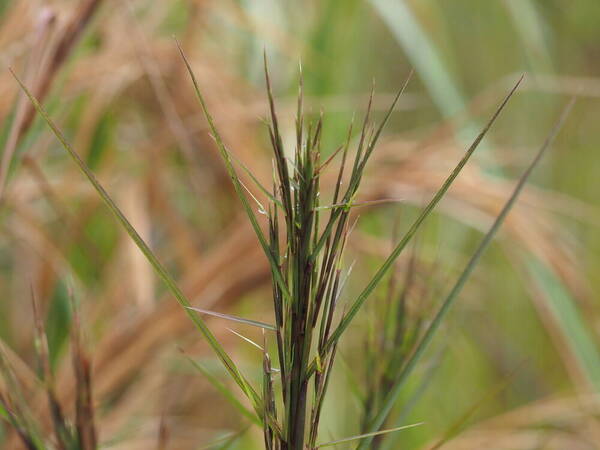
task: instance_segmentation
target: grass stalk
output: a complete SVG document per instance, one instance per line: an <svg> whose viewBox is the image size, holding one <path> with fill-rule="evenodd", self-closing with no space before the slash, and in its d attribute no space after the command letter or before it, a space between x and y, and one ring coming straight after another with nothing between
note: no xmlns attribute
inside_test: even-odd
<svg viewBox="0 0 600 450"><path fill-rule="evenodd" d="M274 162L273 191L266 195L269 202L266 210L268 233L263 232L232 162L233 158L215 126L192 69L180 46L181 52L202 109L238 196L269 262L273 279L273 300L281 398L274 402L271 376L271 361L265 344L263 395L264 414L278 421L281 434L273 433L271 421L263 423L266 448L277 450L299 450L319 448L317 442L319 423L339 341L358 312L453 183L519 86L522 77L510 91L450 175L346 313L339 317L338 301L343 284L341 280L344 250L350 230L350 212L356 201L364 171L387 122L409 81L410 75L395 98L380 124L375 128L371 121L372 93L362 124L352 163L347 164L352 133L352 125L348 132L348 139L329 159L322 161L321 136L323 125L323 115L311 121L303 110L303 83L300 75L297 107L295 148L289 160L284 148L265 55L265 77L270 117L268 127ZM339 154L341 159L330 208L322 206L323 194L320 190L321 173ZM378 427L360 435L362 442L382 432ZM264 186L255 180L259 189L264 192Z"/></svg>
<svg viewBox="0 0 600 450"><path fill-rule="evenodd" d="M509 101L523 78L512 88L454 169L363 290L342 315L339 310L339 298L344 284L342 274L345 247L352 228L350 213L353 207L361 203L356 201L366 167L375 150L384 128L410 79L410 74L379 124L374 126L371 119L372 93L362 123L353 157L349 151L353 133L351 124L345 143L326 160L322 159L323 114L313 119L303 111L303 84L301 75L297 107L295 147L291 157L285 152L265 54L265 77L270 115L268 129L274 160L273 190L267 194L267 208L261 207L266 216L266 224L261 224L252 207L253 193L241 182L234 165L234 159L216 127L189 62L179 47L199 102L230 178L269 264L272 277L274 325L203 310L199 312L260 327L265 334L262 391L251 386L164 267L54 123L34 96L13 72L18 83L61 144L144 255L222 362L231 377L249 399L263 428L265 448L272 450L298 450L313 449L356 439L361 441L358 448L365 448L373 438L394 430L408 428L402 426L386 431L381 427L405 378L410 374L491 238L501 224L541 153L519 183L518 187L425 334L408 363L402 370L383 407L358 436L317 444L320 420L340 340L358 313L451 186ZM335 187L328 208L321 190L321 176L337 157L341 158ZM95 438L84 425L93 419L90 409L77 410L78 423L85 438L85 449L94 445ZM276 368L273 362L266 343L274 333L277 347ZM89 369L77 374L78 383L85 386ZM267 190L255 177L251 178L262 192ZM82 401L89 400L89 390L84 389ZM227 388L220 383L221 389L231 401ZM280 389L276 389L275 381L279 381ZM246 417L255 417L246 410Z"/></svg>

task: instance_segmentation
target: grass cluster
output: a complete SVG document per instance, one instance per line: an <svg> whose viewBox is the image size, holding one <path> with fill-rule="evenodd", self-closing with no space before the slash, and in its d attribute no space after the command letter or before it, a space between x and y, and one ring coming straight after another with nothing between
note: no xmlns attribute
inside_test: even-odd
<svg viewBox="0 0 600 450"><path fill-rule="evenodd" d="M488 439L518 446L518 436L566 449L593 436L597 401L580 395L600 386L598 356L592 327L597 311L592 305L581 315L577 301L591 296L597 280L584 272L598 259L574 242L594 246L597 211L573 197L591 198L596 174L592 101L581 102L571 129L570 152L554 152L540 184L568 194L531 188L505 221L531 168L513 192L513 178L529 153L507 147L538 142L559 104L556 94L596 97L595 80L559 75L558 66L583 74L594 35L578 11L592 11L593 0L586 0L565 15L552 6L514 0L476 5L474 0L423 5L383 1L313 2L313 7L275 6L266 13L258 7L232 2L132 2L128 13L101 0L82 0L74 9L43 9L10 0L0 8L0 213L2 246L0 272L7 299L0 304L1 398L0 444L12 448L191 448L204 441L209 448L411 448L422 445L480 449ZM449 171L481 128L478 117L522 68L531 70L511 113L495 128L495 140L480 146L488 125L447 180ZM260 50L265 42L277 59L277 109L270 85L266 102L252 96L247 83L261 85ZM373 76L388 85L412 65L418 75L408 94L349 94ZM177 48L167 41L172 33L181 36L199 80L194 80L208 122L200 117ZM444 320L486 246L504 221L504 235L462 295L460 316ZM93 351L82 351L77 315L70 312L65 280L73 276L76 288ZM389 242L378 221L391 212L380 198L404 198L398 235ZM262 352L262 361L238 353L227 339L229 322ZM298 100L279 88L297 84L286 63L296 61L300 52L308 63ZM450 285L413 289L436 258ZM269 110L267 137L272 149L259 149L254 138L254 115ZM180 364L175 343L198 355L211 348L221 366L190 358L192 365ZM350 114L357 104L368 104L367 114L348 129ZM26 292L31 282L40 300L32 320ZM210 382L240 414L229 414L231 405L213 403ZM4 67L14 66L33 102L22 92ZM456 26L467 18L485 23L481 32ZM67 154L45 134L48 122ZM451 336L450 344L434 338L441 327ZM414 131L379 139L387 120L386 134L402 129ZM543 396L575 389L577 397ZM424 252L409 251L420 234ZM327 116L309 112L323 101ZM285 125L296 110L295 134ZM477 240L496 216L497 220L479 245ZM478 145L485 154L466 163ZM272 293L272 305L256 300L265 299L265 289ZM161 287L152 278L152 267L165 284ZM356 208L370 206L358 222ZM251 227L236 219L247 212ZM449 442L468 425L474 429ZM225 38L232 53L220 52ZM359 264L349 264L358 248ZM412 114L390 114L394 107ZM434 210L446 195L441 214Z"/></svg>
<svg viewBox="0 0 600 450"><path fill-rule="evenodd" d="M269 354L266 335L263 350L263 383L260 391L252 386L213 335L192 305L166 270L24 84L16 78L36 109L183 307L252 405L258 422L263 428L265 448L271 450L290 450L315 449L352 440L360 441L359 448L367 448L375 436L407 428L402 426L386 430L382 428L404 382L410 374L487 246L509 212L528 177L559 129L566 112L522 178L452 289L410 353L404 354L401 361L393 360L386 373L387 379L377 388L387 390L375 410L368 409L361 435L325 443L318 443L320 419L340 340L366 301L384 278L425 220L448 190L516 90L521 80L514 86L460 161L357 298L346 303L340 300L345 281L343 254L352 226L350 212L357 203L357 197L364 172L385 126L410 77L395 98L381 123L375 127L371 121L372 92L354 152L350 155L354 127L349 127L347 140L325 160L321 157L322 116L313 123L304 115L301 79L297 105L295 146L291 155L284 149L265 59L265 72L270 111L269 135L273 151L273 187L270 191L252 177L267 199L267 206L263 205L240 180L231 155L214 124L190 65L182 52L200 103L236 191L248 216L270 266L273 290L274 325L232 318L262 328L265 333L274 332L277 351L275 359ZM71 437L49 386L48 391L52 409L57 411L55 429L59 448L95 448L94 430L81 425L79 411L91 412L89 384L82 381L82 393L78 397L77 434ZM45 448L44 440L31 431L22 413L3 400L3 412L30 448ZM340 157L335 188L329 199L320 189L320 176ZM268 231L264 233L254 210L253 200L266 217ZM75 365L79 380L89 380L89 374L83 363ZM398 347L404 337L400 334L393 337ZM402 311L402 303L393 306Z"/></svg>

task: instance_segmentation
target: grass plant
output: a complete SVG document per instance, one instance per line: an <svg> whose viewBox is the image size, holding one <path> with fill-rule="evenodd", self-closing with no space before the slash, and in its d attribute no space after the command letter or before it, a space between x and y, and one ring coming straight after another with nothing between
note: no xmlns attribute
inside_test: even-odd
<svg viewBox="0 0 600 450"><path fill-rule="evenodd" d="M466 147L484 122L479 118L503 82L470 103L472 92L524 66L546 75L528 75L526 103L515 110L536 110L536 95L574 92L579 79L552 72L584 51L565 52L586 39L565 32L572 13L560 17L549 7L514 1L480 6L495 21L486 21L483 51L466 47L456 24L472 1L391 7L382 1L325 2L315 8L314 27L295 30L296 7L279 5L271 11L282 23L271 23L267 11L230 1L200 8L185 0L173 5L131 2L129 15L105 8L103 0L84 0L72 11L47 14L28 39L20 41L19 12L36 10L11 0L0 12L1 65L18 67L22 93L7 73L0 73L0 118L0 200L3 248L0 271L9 299L0 306L0 447L33 449L162 448L229 448L234 449L415 448L427 442L435 448L482 448L486 429L508 448L506 436L530 433L552 439L569 429L558 448L570 448L576 437L593 434L597 403L580 395L598 387L598 355L592 326L596 309L577 303L589 296L584 261L565 236L587 243L593 208L537 187L523 193L523 200L515 209L516 199L564 120L566 111L515 188L513 178L528 152L503 151L504 139L529 145L526 136L545 133L552 108L544 108L537 124L522 126L518 112L502 119L493 142L482 142L515 90L510 91L464 156L450 138L454 129ZM300 49L309 69L300 79L298 99L272 93L289 84L290 70L281 70L283 84L273 86L264 60L267 94L264 104L247 92L262 61L254 54L267 38L280 61L295 61ZM457 281L446 291L411 291L416 279L427 275L409 248L423 231L428 262L438 237L456 253ZM360 41L365 31L387 52L402 48L400 55L416 67L416 93L396 94L345 95L375 73L384 85L408 69L379 63L379 56ZM435 349L447 317L459 297L467 315L484 308L482 325L466 324L469 350L479 355L475 363L466 355ZM364 246L365 231L388 211L385 202L406 195L402 222L390 254ZM206 63L207 37L235 32L244 29L243 55L233 69ZM582 194L585 177L593 174L595 158L580 159L581 184L567 178L574 161L556 152L540 187L562 179L570 196ZM84 333L61 288L72 274L86 296ZM38 299L29 318L28 302L19 301L19 268L30 265L35 254L31 277ZM256 111L268 111L269 164L255 144L253 122ZM190 365L166 364L163 358L181 344L184 355L213 351L216 363L189 356ZM518 64L494 47L495 39L521 41L525 63ZM462 290L501 225L506 224L501 247L493 248L466 293ZM229 331L259 349L262 359L236 354ZM355 249L381 258L379 267L359 262L359 274L347 260ZM365 308L374 313L365 346L357 345ZM179 34L192 57L181 60L167 36ZM578 392L577 400L540 398L568 387ZM365 116L346 127L358 99L367 105ZM582 222L568 229L554 217L557 210ZM211 385L225 404L206 409ZM43 130L46 123L66 151L63 156ZM435 377L436 372L457 373L457 367L470 369L456 379ZM431 124L439 120L434 108L446 122L421 143ZM592 78L577 95L597 97ZM351 385L360 401L335 396ZM412 133L380 138L400 124ZM129 54L126 35L134 24L137 37ZM354 372L356 364L370 376L363 387ZM355 57L378 63L350 70ZM80 341L87 330L93 335L94 352ZM311 113L316 101L324 101L328 115ZM513 377L516 359L534 359ZM190 75L204 118L198 112L186 75ZM267 290L272 302L247 304ZM500 332L486 341L488 320ZM503 310L520 310L507 326ZM207 411L230 416L204 422ZM357 208L367 206L367 220L357 220ZM285 122L296 111L293 137ZM553 33L561 37L560 49L546 38ZM124 287L122 277L130 271L135 282ZM537 310L527 311L527 288ZM137 260L126 271L123 255ZM471 158L487 146L487 159ZM480 244L468 226L484 233ZM521 271L504 268L504 256ZM118 219L112 224L101 203ZM78 167L85 177L74 176L70 168ZM459 380L466 388L447 389ZM120 236L130 237L122 252ZM153 268L164 286L151 279ZM547 329L556 347L545 342ZM250 227L238 222L246 213ZM127 183L115 174L127 171ZM384 240L370 234L367 243ZM168 394L168 406L156 408ZM474 297L478 289L490 298Z"/></svg>
<svg viewBox="0 0 600 450"><path fill-rule="evenodd" d="M520 84L521 80L514 86L460 161L357 298L340 309L343 281L343 254L352 227L350 213L355 204L365 169L387 122L410 79L406 80L380 124L374 127L371 120L372 92L362 124L353 157L348 155L354 132L350 125L347 140L327 160L323 160L321 146L323 116L312 123L304 113L301 78L297 106L295 147L290 155L284 148L265 56L265 71L270 114L269 135L273 150L274 170L272 191L259 187L267 195L268 207L262 205L241 182L230 153L215 126L190 65L182 52L182 56L192 79L197 96L234 186L269 262L273 280L274 327L251 323L268 331L274 330L277 351L275 368L266 345L263 350L263 390L253 388L211 332L166 270L24 84L17 79L39 113L160 276L215 352L233 379L251 403L263 427L265 448L271 450L293 450L314 449L339 442L318 444L319 423L340 339L360 310L454 181ZM390 431L399 431L402 427L386 430L381 429L404 381L412 371L477 262L513 205L527 178L549 143L549 139L521 179L513 193L406 363L396 367L392 385L379 411L365 424L364 433L355 437L360 443L359 448L367 448L373 436ZM320 176L337 156L341 159L334 191L328 202L320 187ZM251 201L258 202L259 210L267 219L267 233L263 232ZM278 374L279 388L274 385L274 374Z"/></svg>

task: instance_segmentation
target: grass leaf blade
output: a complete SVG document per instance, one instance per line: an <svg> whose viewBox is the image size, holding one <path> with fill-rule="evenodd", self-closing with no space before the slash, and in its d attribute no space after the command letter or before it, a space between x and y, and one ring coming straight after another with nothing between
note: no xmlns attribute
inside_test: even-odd
<svg viewBox="0 0 600 450"><path fill-rule="evenodd" d="M36 110L42 117L66 151L92 185L107 206L152 266L156 273L160 277L179 303L183 306L186 313L204 336L232 377L242 389L255 403L260 401L258 396L245 380L234 363L224 349L218 342L206 324L198 315L188 308L191 304L174 280L115 203L93 173L69 143L38 101L18 77L11 68L11 73L26 94Z"/></svg>
<svg viewBox="0 0 600 450"><path fill-rule="evenodd" d="M514 205L525 184L532 172L548 149L564 123L575 101L571 101L561 115L558 121L534 158L519 180L511 195L507 201L491 227L486 234L464 269L459 278L446 298L422 338L410 359L401 372L396 383L386 398L386 402L378 414L370 424L370 430L375 431L382 426L396 400L405 381L412 371L423 354L449 310L459 294L482 255L487 248ZM371 439L367 439L360 444L358 450L367 450Z"/></svg>
<svg viewBox="0 0 600 450"><path fill-rule="evenodd" d="M361 308L366 300L393 265L394 262L418 230L424 221L438 204L454 181L485 136L516 90L523 79L523 75L504 99L484 128L477 137L466 152L464 156L431 200L423 210L410 228L377 272L352 305L336 329L332 334L329 341L328 346L332 345L334 341L338 340Z"/></svg>

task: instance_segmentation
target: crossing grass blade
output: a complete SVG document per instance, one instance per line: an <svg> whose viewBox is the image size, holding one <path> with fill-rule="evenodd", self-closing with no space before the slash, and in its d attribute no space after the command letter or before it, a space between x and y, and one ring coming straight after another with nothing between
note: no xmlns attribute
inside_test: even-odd
<svg viewBox="0 0 600 450"><path fill-rule="evenodd" d="M109 209L152 266L155 271L184 310L195 326L202 334L236 383L251 400L255 408L260 407L260 398L254 389L249 384L225 350L219 343L204 321L197 313L190 309L191 305L188 299L178 286L175 281L109 195L86 164L71 146L59 129L49 116L43 107L28 89L11 68L11 73L31 102L36 110L44 120L60 143L94 188Z"/></svg>
<svg viewBox="0 0 600 450"><path fill-rule="evenodd" d="M235 331L230 328L227 328L227 330L249 344L258 349L262 352L266 351L265 350L264 348L249 338Z"/></svg>
<svg viewBox="0 0 600 450"><path fill-rule="evenodd" d="M272 325L263 322L247 319L232 315L220 313L199 308L193 307L188 307L188 308L201 313L215 317L221 318L227 320L252 326L272 331L276 331L276 328Z"/></svg>
<svg viewBox="0 0 600 450"><path fill-rule="evenodd" d="M383 406L380 411L370 424L370 431L377 431L383 424L396 401L406 380L413 370L427 348L453 303L454 303L475 267L514 205L525 184L532 172L554 140L560 130L572 108L574 101L573 99L563 111L560 117L536 155L519 180L511 195L469 261L420 341L412 356L406 364L399 375L396 383L389 393ZM367 450L372 438L368 438L359 445L358 450Z"/></svg>

